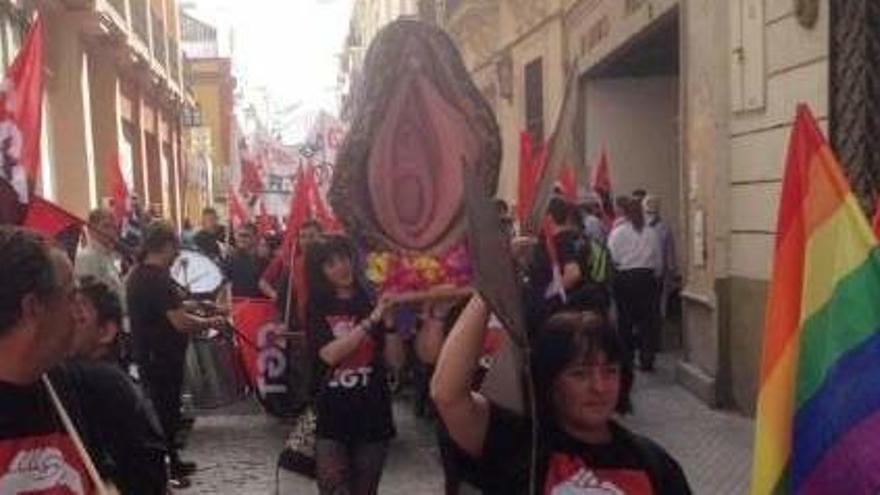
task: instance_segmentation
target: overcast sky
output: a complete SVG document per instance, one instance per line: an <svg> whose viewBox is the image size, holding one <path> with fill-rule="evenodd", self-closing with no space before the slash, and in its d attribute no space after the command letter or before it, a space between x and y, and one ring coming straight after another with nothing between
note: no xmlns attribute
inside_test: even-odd
<svg viewBox="0 0 880 495"><path fill-rule="evenodd" d="M303 132L303 119L321 109L328 110L335 114L337 109L337 92L338 59L348 27L353 0L188 0L197 7L194 12L199 18L217 25L224 40L221 45L228 49L231 27L234 65L240 88L249 102L255 103L260 112L264 111L264 99L268 98L275 110L298 104L302 106L290 116L287 134L291 139Z"/></svg>

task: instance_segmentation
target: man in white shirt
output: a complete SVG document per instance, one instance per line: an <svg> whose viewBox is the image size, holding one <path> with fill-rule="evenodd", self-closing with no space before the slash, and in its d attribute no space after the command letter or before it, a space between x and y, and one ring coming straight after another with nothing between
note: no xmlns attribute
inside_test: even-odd
<svg viewBox="0 0 880 495"><path fill-rule="evenodd" d="M113 248L119 237L119 225L111 210L104 208L99 208L92 211L88 216L87 245L77 252L75 267L75 275L78 279L89 276L105 284L123 301L125 300L124 286L121 274L121 264L120 257Z"/></svg>
<svg viewBox="0 0 880 495"><path fill-rule="evenodd" d="M618 199L618 205L622 215L609 237L609 249L617 271L614 284L614 290L618 311L618 328L629 349L631 361L635 359L635 354L638 349L641 369L652 372L660 338L659 286L657 281L663 267L660 245L656 231L646 224L641 204L634 199Z"/></svg>

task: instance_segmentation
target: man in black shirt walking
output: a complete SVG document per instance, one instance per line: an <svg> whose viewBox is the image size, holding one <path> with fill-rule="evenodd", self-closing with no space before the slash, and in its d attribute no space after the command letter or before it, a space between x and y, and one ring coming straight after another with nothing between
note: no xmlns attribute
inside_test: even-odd
<svg viewBox="0 0 880 495"><path fill-rule="evenodd" d="M225 325L225 318L219 316L208 318L199 317L188 312L184 305L182 289L174 283L170 275L170 269L179 252L179 241L172 226L164 222L154 222L145 228L142 250L142 258L127 280L127 297L134 343L134 355L149 394L155 406L171 457L171 484L184 487L190 485L186 477L195 470L195 464L182 462L179 457L174 438L180 424L181 396L184 372L184 363L188 342L188 333Z"/></svg>
<svg viewBox="0 0 880 495"><path fill-rule="evenodd" d="M236 244L235 249L229 259L228 266L228 277L231 282L233 297L256 298L263 297L259 284L261 275L266 267L266 262L257 255L257 232L255 226L251 224L245 224L238 229L235 236Z"/></svg>

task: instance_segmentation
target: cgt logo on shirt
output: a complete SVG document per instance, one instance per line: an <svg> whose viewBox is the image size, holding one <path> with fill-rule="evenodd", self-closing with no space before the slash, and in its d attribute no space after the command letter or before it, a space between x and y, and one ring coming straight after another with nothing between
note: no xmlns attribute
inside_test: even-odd
<svg viewBox="0 0 880 495"><path fill-rule="evenodd" d="M579 457L565 454L555 453L550 460L545 486L545 495L650 495L654 493L650 480L644 472L636 469L616 468L588 468Z"/></svg>
<svg viewBox="0 0 880 495"><path fill-rule="evenodd" d="M372 339L366 338L361 341L357 349L344 360L338 367L339 370L358 370L370 366L374 358L375 345ZM357 322L354 317L346 315L338 316L331 315L326 317L327 324L331 330L334 337L338 339L347 335L353 331Z"/></svg>
<svg viewBox="0 0 880 495"><path fill-rule="evenodd" d="M50 434L42 437L10 440L0 442L0 495L84 495L91 492L85 482L84 468L76 461L77 457L68 436L60 434Z"/></svg>

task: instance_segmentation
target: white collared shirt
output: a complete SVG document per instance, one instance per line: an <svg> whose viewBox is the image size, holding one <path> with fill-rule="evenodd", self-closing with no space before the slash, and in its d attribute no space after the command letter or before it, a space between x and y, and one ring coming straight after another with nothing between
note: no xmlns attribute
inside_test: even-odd
<svg viewBox="0 0 880 495"><path fill-rule="evenodd" d="M636 269L650 269L659 275L662 271L663 265L659 239L655 229L646 224L640 231L636 230L628 220L620 223L613 229L609 238L608 246L613 260L618 271L624 271Z"/></svg>

